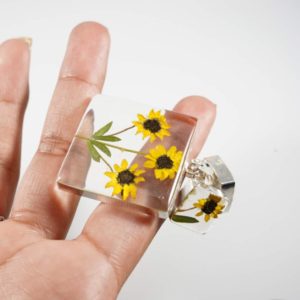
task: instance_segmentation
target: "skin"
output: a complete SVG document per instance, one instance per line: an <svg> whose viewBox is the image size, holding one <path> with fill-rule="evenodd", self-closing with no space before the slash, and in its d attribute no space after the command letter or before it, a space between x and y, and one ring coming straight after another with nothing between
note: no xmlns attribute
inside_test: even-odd
<svg viewBox="0 0 300 300"><path fill-rule="evenodd" d="M125 281L136 265L162 224L156 213L150 210L115 205L99 204L85 225L81 234L74 240L64 240L77 207L79 198L71 192L59 189L55 184L56 175L87 104L92 96L101 91L104 83L110 43L109 33L105 27L97 23L87 22L76 26L71 33L65 57L63 61L58 80L51 102L38 148L23 178L19 182L19 173L22 124L28 98L28 79L30 60L30 46L25 39L12 39L4 42L0 47L0 214L8 219L0 223L0 299L115 299ZM190 96L181 100L175 107L175 111L192 115L198 119L196 134L193 142L191 156L195 157L201 149L207 137L215 118L216 109L213 103L201 96ZM64 133L59 129L63 127Z"/></svg>

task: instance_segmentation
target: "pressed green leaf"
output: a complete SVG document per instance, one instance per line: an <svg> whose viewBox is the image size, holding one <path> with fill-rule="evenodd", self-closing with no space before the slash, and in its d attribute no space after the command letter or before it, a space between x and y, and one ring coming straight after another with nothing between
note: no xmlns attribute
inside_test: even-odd
<svg viewBox="0 0 300 300"><path fill-rule="evenodd" d="M104 141L115 142L120 141L122 140L118 137L114 136L109 136L109 135L107 136L100 136L94 137L95 139Z"/></svg>
<svg viewBox="0 0 300 300"><path fill-rule="evenodd" d="M196 219L197 218L187 216L179 215L173 215L172 218L172 220L176 222L187 223L196 223L200 221Z"/></svg>
<svg viewBox="0 0 300 300"><path fill-rule="evenodd" d="M112 121L110 122L109 123L105 125L93 134L93 136L94 138L99 137L103 135L107 132L108 132L111 127L113 123Z"/></svg>
<svg viewBox="0 0 300 300"><path fill-rule="evenodd" d="M101 161L100 160L100 156L99 154L93 145L89 140L87 143L89 152L90 152L92 159L96 161L97 162Z"/></svg>
<svg viewBox="0 0 300 300"><path fill-rule="evenodd" d="M111 157L111 153L108 147L104 144L100 142L96 141L92 141L92 144L108 156Z"/></svg>

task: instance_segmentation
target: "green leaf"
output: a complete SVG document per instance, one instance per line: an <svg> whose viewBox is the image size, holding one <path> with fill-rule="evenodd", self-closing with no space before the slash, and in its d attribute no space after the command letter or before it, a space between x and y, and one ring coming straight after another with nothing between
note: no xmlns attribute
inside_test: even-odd
<svg viewBox="0 0 300 300"><path fill-rule="evenodd" d="M111 127L113 123L112 121L110 122L109 123L105 125L93 134L93 136L94 138L99 137L103 135L107 132L108 132Z"/></svg>
<svg viewBox="0 0 300 300"><path fill-rule="evenodd" d="M111 157L111 153L108 147L104 144L100 142L96 141L92 141L92 144L95 146L104 153L108 156Z"/></svg>
<svg viewBox="0 0 300 300"><path fill-rule="evenodd" d="M100 156L99 154L93 145L89 140L87 143L89 152L90 152L92 159L96 161L96 162L100 162Z"/></svg>
<svg viewBox="0 0 300 300"><path fill-rule="evenodd" d="M173 215L172 218L172 220L176 222L187 223L197 223L200 221L195 218L187 216L179 215Z"/></svg>
<svg viewBox="0 0 300 300"><path fill-rule="evenodd" d="M109 136L110 135L106 136L101 136L93 137L97 140L99 140L113 142L121 141L122 140L118 137L114 136Z"/></svg>

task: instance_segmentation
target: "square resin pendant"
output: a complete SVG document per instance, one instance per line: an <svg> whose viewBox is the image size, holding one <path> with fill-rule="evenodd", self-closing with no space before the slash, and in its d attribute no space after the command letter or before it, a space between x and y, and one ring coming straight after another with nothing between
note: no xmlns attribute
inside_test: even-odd
<svg viewBox="0 0 300 300"><path fill-rule="evenodd" d="M178 196L172 212L170 212L170 219L175 223L192 230L200 233L205 234L213 223L224 213L229 211L233 198L235 182L231 173L223 161L219 156L212 156L201 160L197 159L193 159L186 168L185 178L182 187Z"/></svg>
<svg viewBox="0 0 300 300"><path fill-rule="evenodd" d="M148 207L159 212L160 217L166 218L173 209L180 190L184 175L184 167L197 121L194 117L122 99L97 94L92 100L87 108L74 137L59 172L57 182L61 185L71 189L85 196L105 202L120 202Z"/></svg>

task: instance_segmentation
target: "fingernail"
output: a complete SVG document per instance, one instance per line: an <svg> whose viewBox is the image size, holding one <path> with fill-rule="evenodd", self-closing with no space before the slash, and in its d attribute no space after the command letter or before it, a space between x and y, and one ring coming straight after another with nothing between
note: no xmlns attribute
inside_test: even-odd
<svg viewBox="0 0 300 300"><path fill-rule="evenodd" d="M19 39L23 41L31 48L32 44L32 38L28 37L20 37Z"/></svg>

